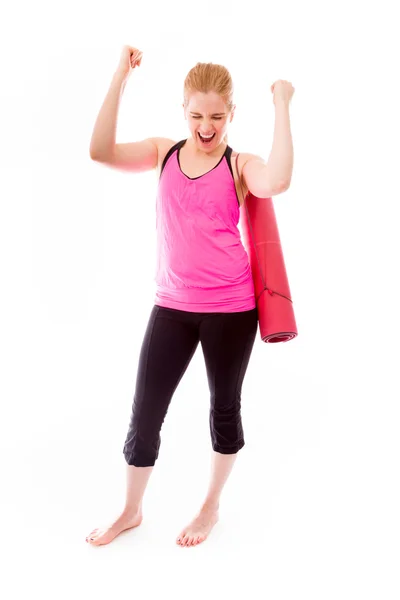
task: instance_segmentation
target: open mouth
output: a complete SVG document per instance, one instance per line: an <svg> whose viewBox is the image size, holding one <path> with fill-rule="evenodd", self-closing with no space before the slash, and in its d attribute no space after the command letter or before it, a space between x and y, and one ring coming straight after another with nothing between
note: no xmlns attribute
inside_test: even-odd
<svg viewBox="0 0 400 600"><path fill-rule="evenodd" d="M202 143L206 145L211 143L211 142L214 138L215 137L215 133L213 134L211 138L203 138L199 132L198 135Z"/></svg>

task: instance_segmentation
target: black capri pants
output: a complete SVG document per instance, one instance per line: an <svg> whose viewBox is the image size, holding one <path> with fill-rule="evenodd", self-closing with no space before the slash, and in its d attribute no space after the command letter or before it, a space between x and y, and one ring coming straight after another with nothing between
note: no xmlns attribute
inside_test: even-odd
<svg viewBox="0 0 400 600"><path fill-rule="evenodd" d="M247 311L223 313L196 313L153 305L140 352L135 391L129 427L123 449L124 458L128 464L140 467L153 466L158 457L161 439L160 432L172 397L192 358L200 341L205 360L210 394L210 404L209 423L213 450L225 454L237 453L244 445L241 415L241 389L257 333L258 319L257 307Z"/></svg>

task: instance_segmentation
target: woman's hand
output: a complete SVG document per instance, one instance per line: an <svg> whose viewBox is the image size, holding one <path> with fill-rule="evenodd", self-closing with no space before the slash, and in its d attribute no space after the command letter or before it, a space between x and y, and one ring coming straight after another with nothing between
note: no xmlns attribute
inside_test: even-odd
<svg viewBox="0 0 400 600"><path fill-rule="evenodd" d="M118 71L122 73L125 76L129 76L134 68L137 66L140 66L142 58L143 52L135 48L128 45L124 45L122 51L120 61L118 67Z"/></svg>
<svg viewBox="0 0 400 600"><path fill-rule="evenodd" d="M288 106L293 95L295 89L289 81L283 80L277 80L271 87L271 91L273 94L273 99L275 106L277 101L284 101Z"/></svg>

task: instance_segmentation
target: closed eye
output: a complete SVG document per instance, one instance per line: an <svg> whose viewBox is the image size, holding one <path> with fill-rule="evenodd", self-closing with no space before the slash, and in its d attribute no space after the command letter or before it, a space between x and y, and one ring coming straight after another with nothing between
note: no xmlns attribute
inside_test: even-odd
<svg viewBox="0 0 400 600"><path fill-rule="evenodd" d="M192 118L197 119L201 118L202 117L196 116L192 116ZM214 119L218 120L222 119L222 117L214 117Z"/></svg>

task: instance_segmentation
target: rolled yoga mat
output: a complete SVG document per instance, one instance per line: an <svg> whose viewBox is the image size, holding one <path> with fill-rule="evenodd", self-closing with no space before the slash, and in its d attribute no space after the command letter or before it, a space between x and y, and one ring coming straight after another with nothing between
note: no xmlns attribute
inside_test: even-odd
<svg viewBox="0 0 400 600"><path fill-rule="evenodd" d="M240 221L243 233L244 243L249 259L253 278L261 338L263 342L268 343L286 342L295 338L298 334L290 291L279 234L272 198L259 198L248 192L241 208Z"/></svg>

